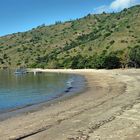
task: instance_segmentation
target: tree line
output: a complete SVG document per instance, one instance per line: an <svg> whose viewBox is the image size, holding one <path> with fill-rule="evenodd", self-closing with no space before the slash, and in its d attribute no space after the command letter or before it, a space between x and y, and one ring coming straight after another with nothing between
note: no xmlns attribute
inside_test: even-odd
<svg viewBox="0 0 140 140"><path fill-rule="evenodd" d="M125 61L124 59L122 62L122 58L118 55L119 53L120 52L116 52L106 53L104 52L100 54L96 54L92 56L83 56L80 54L75 55L77 56L69 56L65 58L61 59L59 59L58 60L57 55L54 51L53 54L51 57L51 59L49 58L50 56L45 55L47 56L37 58L36 62L29 66L31 67L35 67L50 68L64 68L81 69L86 68L103 69L113 69L125 67L130 67L140 68L140 45L136 45L135 47L131 48L130 49L127 57ZM125 62L125 66L124 65Z"/></svg>

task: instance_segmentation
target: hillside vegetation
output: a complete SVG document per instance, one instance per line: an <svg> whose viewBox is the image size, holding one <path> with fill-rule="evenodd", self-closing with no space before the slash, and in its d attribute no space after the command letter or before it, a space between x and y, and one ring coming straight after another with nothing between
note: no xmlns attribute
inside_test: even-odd
<svg viewBox="0 0 140 140"><path fill-rule="evenodd" d="M48 26L42 25L29 31L21 33L17 33L1 37L0 38L0 67L2 68L7 67L12 68L20 66L35 68L39 67L44 68L104 68L111 69L109 68L132 67L140 67L140 5L139 5L126 9L118 13L113 13L109 14L105 13L92 15L92 13L80 19L77 19L73 21L69 21L64 23L58 22L54 25Z"/></svg>

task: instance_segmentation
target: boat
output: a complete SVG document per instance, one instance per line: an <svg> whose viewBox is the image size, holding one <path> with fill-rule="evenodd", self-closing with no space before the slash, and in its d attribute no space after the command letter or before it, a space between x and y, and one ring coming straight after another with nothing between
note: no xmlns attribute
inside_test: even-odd
<svg viewBox="0 0 140 140"><path fill-rule="evenodd" d="M24 69L18 68L20 69L15 69L17 70L13 73L18 74L26 74L28 72L26 71L28 70Z"/></svg>

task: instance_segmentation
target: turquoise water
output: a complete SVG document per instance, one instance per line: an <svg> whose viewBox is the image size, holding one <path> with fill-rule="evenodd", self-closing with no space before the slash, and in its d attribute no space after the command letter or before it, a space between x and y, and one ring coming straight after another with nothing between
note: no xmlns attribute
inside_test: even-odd
<svg viewBox="0 0 140 140"><path fill-rule="evenodd" d="M29 73L24 75L15 75L13 71L5 70L1 71L0 72L0 112L3 112L14 109L27 106L38 103L46 101L52 100L63 95L64 94L69 94L77 90L77 86L79 82L81 89L83 85L81 84L83 79L83 77L77 75L63 74L43 73L38 74L34 75L33 73Z"/></svg>

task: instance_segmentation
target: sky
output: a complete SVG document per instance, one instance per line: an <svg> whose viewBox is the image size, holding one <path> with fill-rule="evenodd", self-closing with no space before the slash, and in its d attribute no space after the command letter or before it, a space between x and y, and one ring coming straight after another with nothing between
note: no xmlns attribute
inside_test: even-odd
<svg viewBox="0 0 140 140"><path fill-rule="evenodd" d="M48 25L53 24L57 21L66 21L78 18L85 16L90 13L102 13L103 11L108 12L117 12L125 8L127 8L134 5L140 4L140 0L0 0L0 36L1 36L13 33L26 31L38 26L42 24L44 24Z"/></svg>

